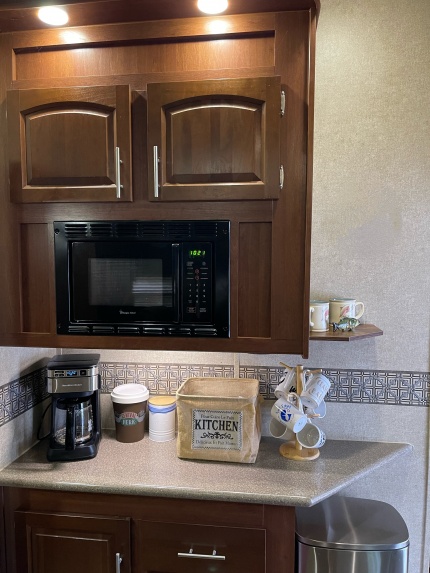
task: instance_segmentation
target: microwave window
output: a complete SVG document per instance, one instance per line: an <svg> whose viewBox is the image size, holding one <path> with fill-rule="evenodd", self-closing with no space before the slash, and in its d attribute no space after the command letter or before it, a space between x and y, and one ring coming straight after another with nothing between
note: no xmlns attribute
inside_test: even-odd
<svg viewBox="0 0 430 573"><path fill-rule="evenodd" d="M117 307L121 306L134 307L166 307L171 308L173 304L173 289L172 276L163 276L163 259L103 258L88 258L89 304L96 307L103 306Z"/></svg>

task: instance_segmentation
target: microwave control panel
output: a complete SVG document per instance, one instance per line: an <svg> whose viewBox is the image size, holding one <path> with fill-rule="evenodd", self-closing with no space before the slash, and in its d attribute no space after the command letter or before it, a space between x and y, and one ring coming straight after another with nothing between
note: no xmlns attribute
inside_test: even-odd
<svg viewBox="0 0 430 573"><path fill-rule="evenodd" d="M183 259L183 277L182 308L183 320L186 322L198 322L204 323L212 321L212 247L211 243L184 243L182 255Z"/></svg>

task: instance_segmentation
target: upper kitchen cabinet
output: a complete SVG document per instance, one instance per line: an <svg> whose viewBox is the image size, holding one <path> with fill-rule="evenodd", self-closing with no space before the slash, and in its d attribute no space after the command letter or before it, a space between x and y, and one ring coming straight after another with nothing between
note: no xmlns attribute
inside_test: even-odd
<svg viewBox="0 0 430 573"><path fill-rule="evenodd" d="M9 168L11 202L19 203L132 201L131 178L131 118L130 89L128 85L10 90L7 95Z"/></svg>
<svg viewBox="0 0 430 573"><path fill-rule="evenodd" d="M147 84L148 108L148 187L149 199L157 201L245 200L278 199L282 185L280 152L281 96L280 77L264 77Z"/></svg>

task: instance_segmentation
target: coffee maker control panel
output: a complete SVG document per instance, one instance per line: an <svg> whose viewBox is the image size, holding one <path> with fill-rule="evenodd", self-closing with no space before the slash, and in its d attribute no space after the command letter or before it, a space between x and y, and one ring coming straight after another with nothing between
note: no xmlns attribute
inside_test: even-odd
<svg viewBox="0 0 430 573"><path fill-rule="evenodd" d="M72 377L83 376L85 377L94 375L93 367L92 369L66 370L54 370L54 377Z"/></svg>
<svg viewBox="0 0 430 573"><path fill-rule="evenodd" d="M100 389L100 382L98 366L99 355L59 355L54 357L47 365L47 391L52 394L91 392Z"/></svg>

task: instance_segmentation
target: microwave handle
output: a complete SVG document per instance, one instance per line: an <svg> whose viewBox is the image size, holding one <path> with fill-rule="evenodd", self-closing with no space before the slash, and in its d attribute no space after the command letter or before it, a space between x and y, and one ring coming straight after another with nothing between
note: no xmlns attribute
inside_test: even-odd
<svg viewBox="0 0 430 573"><path fill-rule="evenodd" d="M176 243L172 243L172 258L173 292L173 296L175 313L174 320L175 322L179 323L180 319L180 289L179 287L181 279L180 256L181 253L180 244Z"/></svg>

